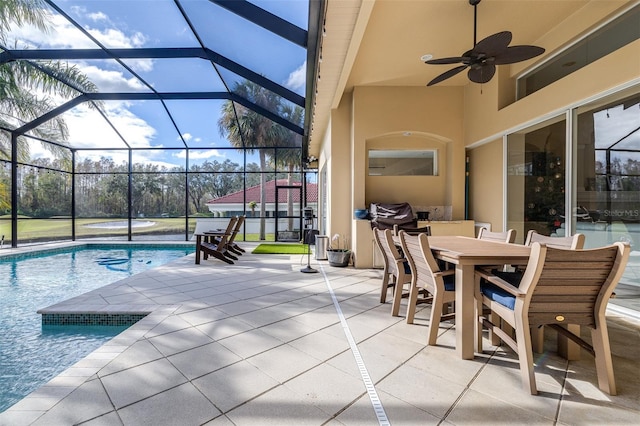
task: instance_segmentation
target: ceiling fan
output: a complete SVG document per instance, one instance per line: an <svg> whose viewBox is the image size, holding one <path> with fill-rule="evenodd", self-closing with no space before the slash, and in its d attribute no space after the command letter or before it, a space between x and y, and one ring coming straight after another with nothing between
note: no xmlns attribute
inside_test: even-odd
<svg viewBox="0 0 640 426"><path fill-rule="evenodd" d="M527 45L508 46L512 39L512 32L504 31L491 35L476 43L477 27L477 6L481 0L469 0L469 4L474 7L474 47L458 57L451 57L428 60L424 63L437 65L462 63L462 64L443 73L429 82L426 86L431 86L443 81L469 68L468 75L469 80L476 83L486 83L492 79L496 71L496 65L510 64L527 60L544 53L545 49L540 47Z"/></svg>

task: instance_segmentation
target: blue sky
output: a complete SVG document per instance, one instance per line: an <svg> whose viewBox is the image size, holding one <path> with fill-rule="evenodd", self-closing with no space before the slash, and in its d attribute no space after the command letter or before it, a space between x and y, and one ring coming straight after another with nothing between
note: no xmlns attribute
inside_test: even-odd
<svg viewBox="0 0 640 426"><path fill-rule="evenodd" d="M217 126L218 116L223 100L167 101L167 107L174 116L178 129L171 123L160 101L104 101L104 111L120 134L134 147L182 147L181 135L192 147L204 148L190 155L191 163L212 160L242 162L242 157L236 151L216 149L230 146L220 135ZM231 13L207 0L181 0L181 4L206 47L304 96L306 69L306 53L304 49ZM198 42L173 0L61 0L57 5L107 48L199 47ZM200 59L125 60L126 65L160 92L201 91L224 91L224 85L209 62ZM48 35L28 26L13 29L11 33L21 48L94 49L99 47L59 14L51 9L49 13L52 30ZM84 104L66 112L63 116L70 129L70 142L73 146L110 148L125 147L120 138L95 109ZM114 60L69 61L84 72L97 86L100 92L148 92L152 90ZM304 0L254 0L253 3L303 28L307 28L308 2ZM171 166L183 163L184 151L174 152L149 151L134 151L134 161L149 162ZM126 160L128 153L111 151L111 155L116 162ZM232 82L241 78L226 70L222 70L223 78ZM62 104L66 100L56 99L56 105ZM46 154L35 150L34 156ZM99 154L85 153L90 156Z"/></svg>

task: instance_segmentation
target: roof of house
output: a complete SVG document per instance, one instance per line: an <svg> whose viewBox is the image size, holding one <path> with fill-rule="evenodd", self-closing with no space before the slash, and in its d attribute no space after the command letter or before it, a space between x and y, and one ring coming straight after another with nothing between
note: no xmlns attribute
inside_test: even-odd
<svg viewBox="0 0 640 426"><path fill-rule="evenodd" d="M232 193L207 201L206 204L242 204L245 200L245 192L246 192L246 201L249 202L253 201L260 202L260 185L247 188L246 191L240 191ZM275 203L275 198L276 186L285 186L290 184L285 179L266 181L266 203ZM316 183L307 183L307 202L316 203L318 198L318 191ZM281 189L278 193L279 198L278 203L287 203L287 191ZM293 191L293 202L300 202L300 191ZM301 182L292 182L291 186L301 186Z"/></svg>

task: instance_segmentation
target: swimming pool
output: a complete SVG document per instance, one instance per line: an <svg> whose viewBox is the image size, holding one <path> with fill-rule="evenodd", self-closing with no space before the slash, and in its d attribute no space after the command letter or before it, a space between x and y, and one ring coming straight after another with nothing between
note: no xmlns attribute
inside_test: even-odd
<svg viewBox="0 0 640 426"><path fill-rule="evenodd" d="M128 327L126 326L42 326L37 310L103 286L194 252L193 245L174 246L154 245L90 245L52 251L0 258L0 381L0 413Z"/></svg>

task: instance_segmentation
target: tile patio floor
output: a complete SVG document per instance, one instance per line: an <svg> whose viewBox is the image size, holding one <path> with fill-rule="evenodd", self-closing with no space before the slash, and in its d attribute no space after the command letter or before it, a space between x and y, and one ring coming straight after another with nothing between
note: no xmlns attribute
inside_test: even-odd
<svg viewBox="0 0 640 426"><path fill-rule="evenodd" d="M247 253L233 266L211 259L195 265L193 255L104 287L53 307L62 310L127 312L148 311L152 313L0 415L0 425L350 425L430 425L536 424L555 425L636 425L640 420L640 321L612 313L608 318L619 396L610 397L597 389L593 358L585 353L580 361L567 362L556 355L553 336L548 336L546 353L535 361L539 395L533 397L521 389L518 366L511 351L488 347L473 360L460 360L454 352L455 329L452 323L441 323L438 346L425 346L428 306L419 311L415 325L407 325L402 317L390 316L390 302L379 304L380 271L330 267L326 262L311 261L318 274L299 273L306 264L306 256L254 255Z"/></svg>

